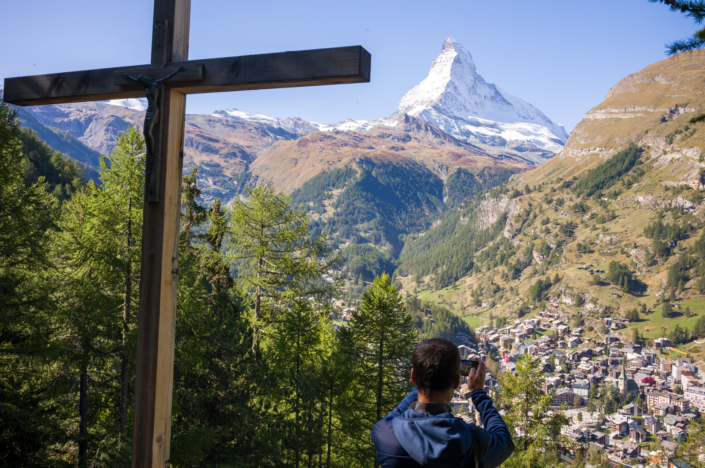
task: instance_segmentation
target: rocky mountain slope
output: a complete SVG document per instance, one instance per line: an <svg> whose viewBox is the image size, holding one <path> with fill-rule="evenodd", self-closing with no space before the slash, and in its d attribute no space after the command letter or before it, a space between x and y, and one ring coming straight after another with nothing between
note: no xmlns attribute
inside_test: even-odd
<svg viewBox="0 0 705 468"><path fill-rule="evenodd" d="M500 168L518 171L526 169L528 165L526 160L511 154L499 156L491 154L479 147L454 138L434 125L404 114L393 128L379 125L363 133L353 132L331 132L317 131L293 141L279 141L262 153L250 166L251 173L258 178L265 180L288 192L300 187L315 176L330 168L345 167L355 161L365 159L392 164L406 160L419 163L444 180L456 169L463 168L475 174L486 168Z"/></svg>
<svg viewBox="0 0 705 468"><path fill-rule="evenodd" d="M467 199L459 210L443 214L439 224L419 235L409 237L401 254L397 278L407 292L452 307L476 325L492 316L525 314L553 302L599 329L599 317L627 318L635 308L642 312L640 319L627 322L626 337L631 339L631 328L650 338L670 334L677 326L691 329L698 317L705 314L705 264L705 224L705 124L689 121L705 111L705 51L665 59L619 81L607 94L605 101L588 112L571 134L562 152L536 169L515 175L507 185ZM664 318L661 313L667 302L674 311L672 317ZM698 344L688 346L689 352L705 352Z"/></svg>

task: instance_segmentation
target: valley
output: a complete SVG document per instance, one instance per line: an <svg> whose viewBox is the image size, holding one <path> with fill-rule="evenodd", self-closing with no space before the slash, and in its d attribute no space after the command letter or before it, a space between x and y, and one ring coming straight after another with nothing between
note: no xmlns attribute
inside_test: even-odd
<svg viewBox="0 0 705 468"><path fill-rule="evenodd" d="M704 59L702 52L666 59L624 78L607 92L605 101L588 111L570 135L531 105L488 83L478 74L470 53L453 39L445 40L426 78L403 97L396 112L388 117L328 124L255 115L233 109L186 116L185 170L196 167L204 203L210 205L217 197L227 203L248 187L270 184L310 210L312 234L326 233L342 254L347 306L355 303L368 283L381 273L389 273L404 293L449 309L475 327L502 316L530 315L552 302L574 315L587 317L605 314L623 318L630 310L646 307L648 314L626 327L650 338L668 334L676 325L690 329L702 311L701 264L698 243L703 231L703 150L705 143L702 125L689 123L703 109ZM120 131L141 124L144 102L134 99L126 101L20 109L21 124L38 132L40 138L89 167L96 166L99 153L109 154ZM608 276L611 264L624 266L634 287L595 278ZM670 297L672 304L689 308L693 317L660 318L663 304ZM659 234L647 233L657 222Z"/></svg>

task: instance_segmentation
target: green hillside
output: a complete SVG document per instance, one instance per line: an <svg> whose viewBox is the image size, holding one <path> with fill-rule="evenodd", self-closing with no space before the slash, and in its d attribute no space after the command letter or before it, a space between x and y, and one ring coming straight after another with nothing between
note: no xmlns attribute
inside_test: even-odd
<svg viewBox="0 0 705 468"><path fill-rule="evenodd" d="M407 161L394 163L360 159L352 166L328 170L314 177L292 193L292 203L308 205L312 216L312 234L317 235L324 231L330 234L334 243L342 250L343 270L351 298L358 298L366 282L382 273L392 274L400 263L399 257L410 235L417 236L439 221L439 216L456 213L453 208L469 196L507 181L515 171L510 169L489 171L484 169L475 175L465 169L458 169L444 180L422 164Z"/></svg>

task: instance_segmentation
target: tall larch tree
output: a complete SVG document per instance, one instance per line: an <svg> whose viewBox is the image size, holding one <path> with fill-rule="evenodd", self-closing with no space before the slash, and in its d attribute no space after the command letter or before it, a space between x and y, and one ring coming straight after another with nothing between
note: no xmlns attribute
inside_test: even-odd
<svg viewBox="0 0 705 468"><path fill-rule="evenodd" d="M413 326L413 320L400 293L396 289L387 274L375 279L370 287L364 292L360 308L352 313L350 325L341 329L340 333L341 345L347 349L350 361L355 373L355 394L353 400L358 409L357 413L348 413L350 417L344 423L353 438L353 455L368 463L375 458L374 449L370 443L368 435L374 424L392 410L410 390L411 357L418 335Z"/></svg>

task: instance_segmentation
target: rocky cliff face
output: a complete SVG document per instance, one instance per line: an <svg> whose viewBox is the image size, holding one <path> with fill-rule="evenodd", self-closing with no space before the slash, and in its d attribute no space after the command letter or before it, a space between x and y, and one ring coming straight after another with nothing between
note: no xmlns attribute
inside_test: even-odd
<svg viewBox="0 0 705 468"><path fill-rule="evenodd" d="M705 87L705 51L698 51L688 54L683 54L658 62L622 79L609 90L604 101L586 113L583 120L572 131L564 149L548 164L532 173L531 179L540 178L549 173L569 177L596 166L631 142L648 147L651 155L661 168L668 167L675 170L660 182L679 181L696 185L701 165L700 156L705 145L705 134L699 125L689 125L690 119L705 111L705 97L702 92Z"/></svg>

